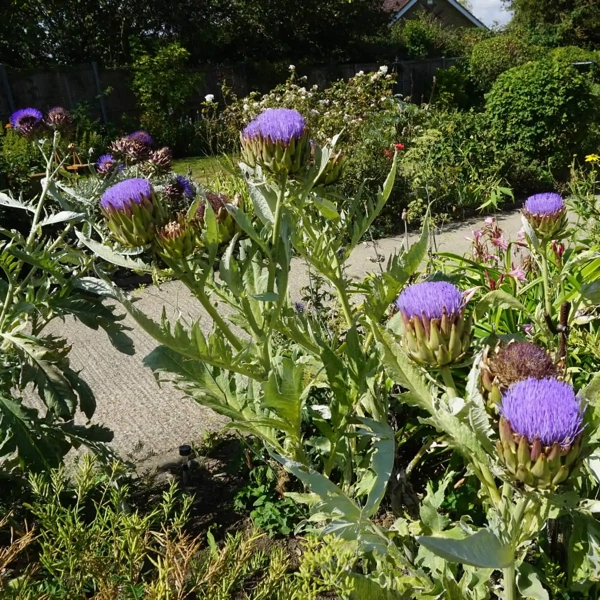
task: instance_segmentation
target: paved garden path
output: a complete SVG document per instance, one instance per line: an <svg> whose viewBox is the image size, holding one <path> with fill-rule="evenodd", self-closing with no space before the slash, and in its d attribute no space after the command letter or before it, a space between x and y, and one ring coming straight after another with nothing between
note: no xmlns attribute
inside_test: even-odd
<svg viewBox="0 0 600 600"><path fill-rule="evenodd" d="M125 323L132 328L129 334L135 344L136 353L132 356L123 355L113 348L104 332L91 330L73 320L52 324L53 332L65 336L72 344L71 358L73 367L82 370L82 375L91 386L97 396L97 410L92 421L104 424L114 431L114 448L123 456L138 462L168 457L182 444L201 441L204 432L219 430L227 421L209 409L199 405L171 387L157 385L150 370L143 366L142 360L157 344L127 316ZM179 313L196 319L204 313L180 282L169 282L158 288L152 286L135 293L139 298L138 306L151 316L158 319L164 306L171 315ZM470 242L464 238L483 225L483 218L448 226L437 238L438 250L461 254L470 250ZM348 275L359 278L379 269L373 243L359 245L349 260ZM293 267L294 274L291 278L292 296L299 299L301 295L300 289L307 284L306 268L299 260ZM516 212L503 215L499 220L507 238L514 239L520 227L520 215ZM403 236L376 241L377 252L386 257L404 243ZM205 317L206 329L210 329L210 318Z"/></svg>

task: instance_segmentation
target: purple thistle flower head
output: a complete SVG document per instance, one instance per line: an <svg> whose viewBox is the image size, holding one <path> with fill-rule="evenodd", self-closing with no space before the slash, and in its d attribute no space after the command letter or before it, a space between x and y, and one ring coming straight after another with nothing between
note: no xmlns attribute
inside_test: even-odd
<svg viewBox="0 0 600 600"><path fill-rule="evenodd" d="M583 429L583 418L585 407L581 400L577 398L572 387L565 383L553 378L539 379L529 378L513 384L503 396L498 409L501 416L509 422L510 426L515 433L524 437L532 444L537 437L544 446L551 446L557 442L562 448L570 446Z"/></svg>
<svg viewBox="0 0 600 600"><path fill-rule="evenodd" d="M429 319L440 319L445 311L448 316L459 314L463 306L463 295L457 287L448 282L434 281L414 284L405 289L400 295L396 303L398 310L408 318L425 316Z"/></svg>
<svg viewBox="0 0 600 600"><path fill-rule="evenodd" d="M113 171L115 168L119 171L123 171L124 167L123 165L117 165L116 159L110 154L106 154L100 156L97 161L96 166L97 173L101 175L106 175Z"/></svg>
<svg viewBox="0 0 600 600"><path fill-rule="evenodd" d="M12 113L9 119L11 126L17 131L26 135L30 133L42 123L43 117L42 113L38 110L34 108L24 108L16 111Z"/></svg>
<svg viewBox="0 0 600 600"><path fill-rule="evenodd" d="M293 140L301 138L305 130L306 125L304 120L300 113L292 109L278 108L276 109L266 109L243 130L242 137L246 139L261 138L266 139L273 143L280 142L288 144Z"/></svg>
<svg viewBox="0 0 600 600"><path fill-rule="evenodd" d="M145 179L137 178L123 180L107 189L104 193L100 201L101 207L108 212L113 211L117 211L126 212L132 204L141 204L145 201L150 203L153 193L153 189L150 183Z"/></svg>
<svg viewBox="0 0 600 600"><path fill-rule="evenodd" d="M147 132L143 130L139 130L128 135L127 139L133 140L145 146L149 147L153 146L154 142L153 138Z"/></svg>
<svg viewBox="0 0 600 600"><path fill-rule="evenodd" d="M563 210L565 206L563 198L557 193L541 193L532 196L527 199L524 205L524 209L532 215L541 216L552 215Z"/></svg>
<svg viewBox="0 0 600 600"><path fill-rule="evenodd" d="M181 190L182 195L190 199L194 198L196 194L195 190L192 184L188 179L181 175L177 175L175 179L175 184L179 190Z"/></svg>

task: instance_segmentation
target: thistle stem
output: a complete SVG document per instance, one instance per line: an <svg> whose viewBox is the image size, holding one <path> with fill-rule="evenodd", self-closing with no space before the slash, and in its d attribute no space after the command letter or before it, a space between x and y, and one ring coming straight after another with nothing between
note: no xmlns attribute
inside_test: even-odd
<svg viewBox="0 0 600 600"><path fill-rule="evenodd" d="M446 367L441 367L440 371L449 396L450 398L458 397L458 394L454 380L449 367L445 366Z"/></svg>
<svg viewBox="0 0 600 600"><path fill-rule="evenodd" d="M204 308L234 348L238 351L242 350L243 346L239 339L231 330L227 324L219 314L208 298L205 293L201 292L196 294L196 296Z"/></svg>
<svg viewBox="0 0 600 600"><path fill-rule="evenodd" d="M547 256L547 244L544 243L541 247L541 264L543 285L544 297L545 310L549 317L552 317L552 306L550 298L549 271L548 261Z"/></svg>
<svg viewBox="0 0 600 600"><path fill-rule="evenodd" d="M511 566L504 569L503 568L504 587L504 600L517 600L516 589L516 567L514 563Z"/></svg>

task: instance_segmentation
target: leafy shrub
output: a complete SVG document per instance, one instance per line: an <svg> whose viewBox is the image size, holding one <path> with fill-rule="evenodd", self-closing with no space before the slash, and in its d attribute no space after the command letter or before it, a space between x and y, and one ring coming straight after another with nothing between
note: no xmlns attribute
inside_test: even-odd
<svg viewBox="0 0 600 600"><path fill-rule="evenodd" d="M33 143L7 127L4 132L0 132L0 189L13 189L21 191L25 197L30 197L35 186L31 178L33 174L41 172L43 167L42 156Z"/></svg>
<svg viewBox="0 0 600 600"><path fill-rule="evenodd" d="M593 145L597 135L597 129L594 124L598 115L599 105L590 80L572 67L550 61L530 62L511 69L499 77L486 99L486 110L496 144L505 148L506 152L519 158L511 177L523 180L534 169L546 168L558 178L566 177L573 154L580 155Z"/></svg>
<svg viewBox="0 0 600 600"><path fill-rule="evenodd" d="M480 41L473 48L470 58L470 68L471 76L477 87L484 92L489 91L499 75L511 68L538 58L543 51L538 48L530 46L524 39L511 35L505 34Z"/></svg>
<svg viewBox="0 0 600 600"><path fill-rule="evenodd" d="M587 49L575 46L563 46L551 50L549 54L549 58L558 62L570 64L576 62L585 62L589 61L600 62L600 52L596 51L592 51Z"/></svg>
<svg viewBox="0 0 600 600"><path fill-rule="evenodd" d="M401 169L409 189L409 200L424 208L432 201L434 211L450 217L460 214L466 209L477 208L493 194L503 187L502 164L495 140L490 131L488 116L484 113L470 112L432 110L427 120L411 140L409 147L402 158Z"/></svg>
<svg viewBox="0 0 600 600"><path fill-rule="evenodd" d="M159 48L155 55L143 54L139 55L132 66L134 74L132 86L142 112L141 126L155 136L160 144L170 145L176 154L186 142L186 138L193 135L193 125L187 117L187 105L197 87L200 80L200 75L191 73L186 70L186 64L190 53L176 42Z"/></svg>
<svg viewBox="0 0 600 600"><path fill-rule="evenodd" d="M470 28L447 27L443 25L441 21L427 11L421 11L412 19L402 19L393 24L390 32L391 40L396 49L396 53L411 59L421 59L445 56L450 57L468 56L472 46L487 33L478 29Z"/></svg>
<svg viewBox="0 0 600 600"><path fill-rule="evenodd" d="M467 109L477 104L481 96L474 87L468 73L468 65L463 62L446 69L438 68L435 73L435 82L432 90L431 99L431 103L440 108L454 108Z"/></svg>

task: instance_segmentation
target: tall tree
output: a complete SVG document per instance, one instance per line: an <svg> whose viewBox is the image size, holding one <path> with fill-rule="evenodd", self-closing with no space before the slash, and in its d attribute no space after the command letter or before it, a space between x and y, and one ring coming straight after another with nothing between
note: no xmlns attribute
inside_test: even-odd
<svg viewBox="0 0 600 600"><path fill-rule="evenodd" d="M528 31L534 43L551 46L572 45L595 47L600 47L600 0L504 0L510 10L514 11L514 25L522 27Z"/></svg>

